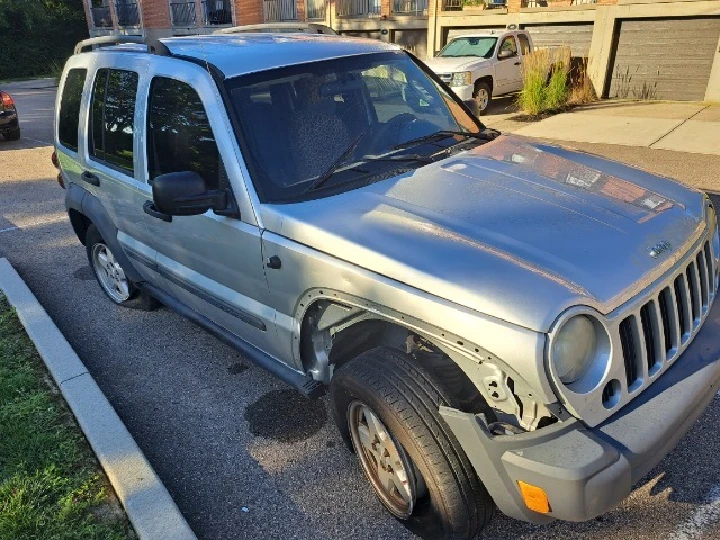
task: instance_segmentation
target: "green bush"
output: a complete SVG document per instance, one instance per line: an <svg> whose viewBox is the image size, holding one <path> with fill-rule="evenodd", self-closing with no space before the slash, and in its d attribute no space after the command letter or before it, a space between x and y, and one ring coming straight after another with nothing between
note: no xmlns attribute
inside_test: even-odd
<svg viewBox="0 0 720 540"><path fill-rule="evenodd" d="M537 116L545 112L561 109L567 105L571 93L569 85L570 53L569 48L563 47L556 49L541 49L525 57L523 68L523 86L517 100L518 105L526 115Z"/></svg>
<svg viewBox="0 0 720 540"><path fill-rule="evenodd" d="M0 80L49 75L53 72L53 64L63 64L71 54L75 44L88 36L87 24L81 0L0 0L0 36L2 36L3 57L6 61L0 62Z"/></svg>

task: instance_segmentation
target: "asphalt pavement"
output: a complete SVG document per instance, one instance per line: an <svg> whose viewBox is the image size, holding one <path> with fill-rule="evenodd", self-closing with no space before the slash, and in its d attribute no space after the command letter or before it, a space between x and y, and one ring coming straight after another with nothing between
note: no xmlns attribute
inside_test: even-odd
<svg viewBox="0 0 720 540"><path fill-rule="evenodd" d="M9 259L68 339L135 438L200 539L408 539L416 537L384 512L365 482L354 459L335 431L325 399L310 403L194 325L166 309L148 313L118 308L104 298L88 267L84 248L76 238L64 213L63 196L50 161L54 91L22 89L13 93L20 111L23 138L17 142L0 141L0 256ZM720 538L720 474L717 458L720 453L720 399L716 399L677 449L652 471L620 506L596 520L582 524L555 523L544 527L532 526L498 515L482 536L486 540L596 539L653 540L664 538L679 540ZM582 145L586 150L631 161L660 173L682 178L688 168L703 181L717 181L720 157L714 156L693 169L697 155L677 155L665 151L627 152L628 147Z"/></svg>

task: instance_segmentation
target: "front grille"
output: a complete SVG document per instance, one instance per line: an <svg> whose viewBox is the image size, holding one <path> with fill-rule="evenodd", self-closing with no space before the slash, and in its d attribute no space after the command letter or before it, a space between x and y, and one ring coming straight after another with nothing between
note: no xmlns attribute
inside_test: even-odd
<svg viewBox="0 0 720 540"><path fill-rule="evenodd" d="M451 82L452 78L452 73L440 73L442 74L438 74L438 77L444 82L449 84Z"/></svg>
<svg viewBox="0 0 720 540"><path fill-rule="evenodd" d="M623 319L619 329L628 391L632 393L644 385L645 381L675 359L701 325L717 292L709 242L705 242L703 246L667 286L663 287L656 296L652 298L641 307L639 316L630 315Z"/></svg>

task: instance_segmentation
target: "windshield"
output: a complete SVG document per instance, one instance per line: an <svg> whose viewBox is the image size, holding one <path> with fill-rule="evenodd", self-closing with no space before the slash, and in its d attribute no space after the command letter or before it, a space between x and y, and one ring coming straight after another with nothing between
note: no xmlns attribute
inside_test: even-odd
<svg viewBox="0 0 720 540"><path fill-rule="evenodd" d="M229 79L226 84L239 124L239 140L258 194L263 202L295 201L319 196L357 187L359 183L380 180L426 164L441 151L462 144L478 144L477 138L437 133L442 131L479 132L483 125L468 114L451 95L432 79L404 52L359 55L274 69ZM439 134L431 140L414 141L432 134ZM363 161L363 167L352 165Z"/></svg>
<svg viewBox="0 0 720 540"><path fill-rule="evenodd" d="M459 37L449 42L441 51L438 56L445 57L450 57L473 56L487 58L492 57L497 40L496 37L486 36L488 37Z"/></svg>

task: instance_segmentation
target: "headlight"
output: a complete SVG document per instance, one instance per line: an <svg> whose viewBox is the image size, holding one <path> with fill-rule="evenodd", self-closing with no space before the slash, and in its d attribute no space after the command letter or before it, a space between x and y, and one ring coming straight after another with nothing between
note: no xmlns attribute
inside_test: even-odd
<svg viewBox="0 0 720 540"><path fill-rule="evenodd" d="M572 316L565 320L552 336L550 358L555 375L563 385L578 393L586 393L595 388L602 380L610 364L610 338L603 324L596 318L590 314L583 313Z"/></svg>
<svg viewBox="0 0 720 540"><path fill-rule="evenodd" d="M468 71L464 72L458 72L452 74L452 78L450 82L450 87L457 87L469 85L471 84L471 72Z"/></svg>

